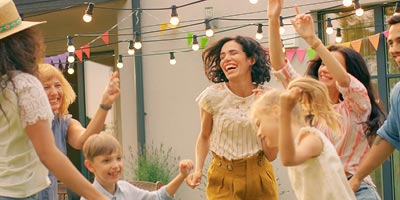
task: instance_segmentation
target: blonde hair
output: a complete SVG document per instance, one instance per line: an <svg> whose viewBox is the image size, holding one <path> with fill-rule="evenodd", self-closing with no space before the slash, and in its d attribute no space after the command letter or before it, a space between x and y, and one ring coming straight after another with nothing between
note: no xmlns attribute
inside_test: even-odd
<svg viewBox="0 0 400 200"><path fill-rule="evenodd" d="M67 81L63 75L60 70L57 69L57 68L50 64L44 63L42 63L38 65L38 77L42 84L47 81L54 78L58 79L60 82L62 87L63 95L61 105L58 111L57 111L59 115L64 115L68 114L68 107L75 101L76 97L76 95L72 87L68 81Z"/></svg>
<svg viewBox="0 0 400 200"><path fill-rule="evenodd" d="M123 153L122 152L122 148L120 144L116 139L115 137L106 133L102 133L98 134L95 134L90 136L86 141L83 146L82 150L86 160L92 161L96 156L105 155L109 155L115 152Z"/></svg>
<svg viewBox="0 0 400 200"><path fill-rule="evenodd" d="M309 120L310 125L318 124L321 125L326 125L335 132L339 133L339 122L340 116L334 109L331 103L326 86L319 81L309 77L302 77L297 79L296 79L289 83L288 88L289 89L296 87L300 88L303 92L302 97L291 113L292 119L294 123L302 123L306 122L305 117L310 115L314 116ZM283 91L275 89L267 91L253 103L251 110L253 118L258 112L263 112L263 114L278 115L277 109L279 106L279 98Z"/></svg>

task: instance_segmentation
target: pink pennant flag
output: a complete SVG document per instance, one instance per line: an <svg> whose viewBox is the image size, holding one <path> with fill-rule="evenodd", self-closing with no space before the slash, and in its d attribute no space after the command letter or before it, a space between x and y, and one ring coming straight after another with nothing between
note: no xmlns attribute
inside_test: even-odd
<svg viewBox="0 0 400 200"><path fill-rule="evenodd" d="M90 48L89 44L87 44L81 47L81 48L88 58L90 58Z"/></svg>
<svg viewBox="0 0 400 200"><path fill-rule="evenodd" d="M376 50L378 49L380 34L380 33L373 35L368 37L369 40L375 49Z"/></svg>
<svg viewBox="0 0 400 200"><path fill-rule="evenodd" d="M388 31L384 31L383 33L387 39L388 36Z"/></svg>
<svg viewBox="0 0 400 200"><path fill-rule="evenodd" d="M78 58L80 61L81 63L83 58L83 53L81 49L77 49L79 50L75 50L75 54Z"/></svg>
<svg viewBox="0 0 400 200"><path fill-rule="evenodd" d="M288 59L291 63L296 52L296 50L294 49L286 49L286 51L285 51L287 59Z"/></svg>
<svg viewBox="0 0 400 200"><path fill-rule="evenodd" d="M296 49L296 53L297 57L301 64L303 61L306 53L306 49Z"/></svg>
<svg viewBox="0 0 400 200"><path fill-rule="evenodd" d="M103 33L101 37L101 38L106 45L110 44L109 43L109 31L107 31Z"/></svg>
<svg viewBox="0 0 400 200"><path fill-rule="evenodd" d="M351 44L351 46L355 51L360 52L362 41L360 38L359 40L355 40L350 42Z"/></svg>

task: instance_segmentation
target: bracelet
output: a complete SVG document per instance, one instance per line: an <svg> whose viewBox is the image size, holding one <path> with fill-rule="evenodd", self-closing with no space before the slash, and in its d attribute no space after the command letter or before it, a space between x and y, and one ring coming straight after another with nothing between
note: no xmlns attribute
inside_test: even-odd
<svg viewBox="0 0 400 200"><path fill-rule="evenodd" d="M318 39L318 41L311 45L312 50L313 49L316 49L318 46L322 44L321 40Z"/></svg>
<svg viewBox="0 0 400 200"><path fill-rule="evenodd" d="M112 107L112 105L110 106L104 104L100 104L100 106L99 107L104 110L107 111L111 109Z"/></svg>

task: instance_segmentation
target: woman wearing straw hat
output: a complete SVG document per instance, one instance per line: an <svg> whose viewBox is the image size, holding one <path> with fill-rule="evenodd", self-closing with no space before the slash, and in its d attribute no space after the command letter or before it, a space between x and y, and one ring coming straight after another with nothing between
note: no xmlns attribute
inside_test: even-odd
<svg viewBox="0 0 400 200"><path fill-rule="evenodd" d="M66 157L56 148L50 125L53 115L46 95L40 82L35 76L37 72L37 63L43 54L42 48L42 38L32 27L45 22L30 22L22 21L12 0L0 0L0 139L0 200L21 199L36 199L36 194L49 185L48 173L46 167L67 185L79 194L89 199L103 200L107 199L89 183L75 168Z"/></svg>

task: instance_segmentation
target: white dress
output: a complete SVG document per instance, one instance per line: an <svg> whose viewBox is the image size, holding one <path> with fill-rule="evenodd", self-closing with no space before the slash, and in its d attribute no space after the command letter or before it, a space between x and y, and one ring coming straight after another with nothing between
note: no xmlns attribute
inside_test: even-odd
<svg viewBox="0 0 400 200"><path fill-rule="evenodd" d="M356 200L355 196L349 185L343 169L343 166L338 155L333 145L322 132L315 128L311 127L306 127L301 129L294 143L298 143L301 135L307 133L315 134L320 138L323 143L323 149L320 155L317 157L312 158L299 165L288 168L288 172L291 183L298 200Z"/></svg>

